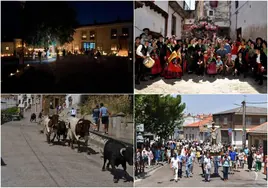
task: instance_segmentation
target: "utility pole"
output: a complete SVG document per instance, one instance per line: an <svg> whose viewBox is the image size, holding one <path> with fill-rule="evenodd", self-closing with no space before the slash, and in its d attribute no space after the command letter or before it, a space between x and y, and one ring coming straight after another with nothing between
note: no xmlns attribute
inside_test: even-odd
<svg viewBox="0 0 268 188"><path fill-rule="evenodd" d="M243 145L243 150L246 146L246 121L245 123L246 115L246 104L245 99L243 102L242 100L243 114L243 118L242 122L243 126L243 143L242 141Z"/></svg>

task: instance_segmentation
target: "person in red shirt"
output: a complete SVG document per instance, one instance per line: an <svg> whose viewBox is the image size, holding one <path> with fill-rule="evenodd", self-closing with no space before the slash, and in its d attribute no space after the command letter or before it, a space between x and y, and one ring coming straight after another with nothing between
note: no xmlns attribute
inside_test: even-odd
<svg viewBox="0 0 268 188"><path fill-rule="evenodd" d="M231 51L232 59L234 62L237 56L238 51L238 47L236 41L234 41L231 46Z"/></svg>

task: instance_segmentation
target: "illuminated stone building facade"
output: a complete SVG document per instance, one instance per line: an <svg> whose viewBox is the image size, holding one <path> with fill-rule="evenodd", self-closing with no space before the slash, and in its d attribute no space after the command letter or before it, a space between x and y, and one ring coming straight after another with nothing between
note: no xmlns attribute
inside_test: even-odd
<svg viewBox="0 0 268 188"><path fill-rule="evenodd" d="M100 24L95 24L78 27L73 37L74 39L72 42L63 46L62 47L68 51L73 52L77 51L78 52L88 51L86 50L94 49L98 50L103 54L119 53L123 51L127 52L132 50L133 46L133 25L132 21L121 21L117 22L113 22Z"/></svg>

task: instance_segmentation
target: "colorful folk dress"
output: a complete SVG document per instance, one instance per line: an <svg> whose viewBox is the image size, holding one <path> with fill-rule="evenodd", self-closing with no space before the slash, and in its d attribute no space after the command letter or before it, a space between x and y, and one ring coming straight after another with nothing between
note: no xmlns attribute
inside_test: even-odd
<svg viewBox="0 0 268 188"><path fill-rule="evenodd" d="M164 77L167 79L172 79L181 78L182 76L182 69L180 63L182 60L181 61L181 56L179 53L178 55L176 51L173 51L171 55L169 56L168 60L168 64L164 71Z"/></svg>
<svg viewBox="0 0 268 188"><path fill-rule="evenodd" d="M154 49L151 54L152 59L156 62L155 63L151 69L151 74L154 75L160 74L162 71L162 69L159 57L160 55L160 51L158 49Z"/></svg>

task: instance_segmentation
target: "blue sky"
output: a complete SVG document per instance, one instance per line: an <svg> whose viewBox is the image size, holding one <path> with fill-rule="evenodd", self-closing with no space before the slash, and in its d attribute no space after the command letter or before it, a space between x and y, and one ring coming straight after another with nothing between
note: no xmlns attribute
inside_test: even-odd
<svg viewBox="0 0 268 188"><path fill-rule="evenodd" d="M189 6L191 10L195 10L195 0L185 0L186 4Z"/></svg>
<svg viewBox="0 0 268 188"><path fill-rule="evenodd" d="M211 113L215 113L226 110L239 107L239 106L244 99L245 97L246 102L267 102L267 95L263 94L263 95L259 94L255 95L225 95L227 94L221 95L207 95L199 94L197 95L182 95L182 102L186 103L186 108L185 112L188 113L194 114L194 115L203 113L207 114ZM263 103L265 104L246 104L249 106L267 107L267 103Z"/></svg>

